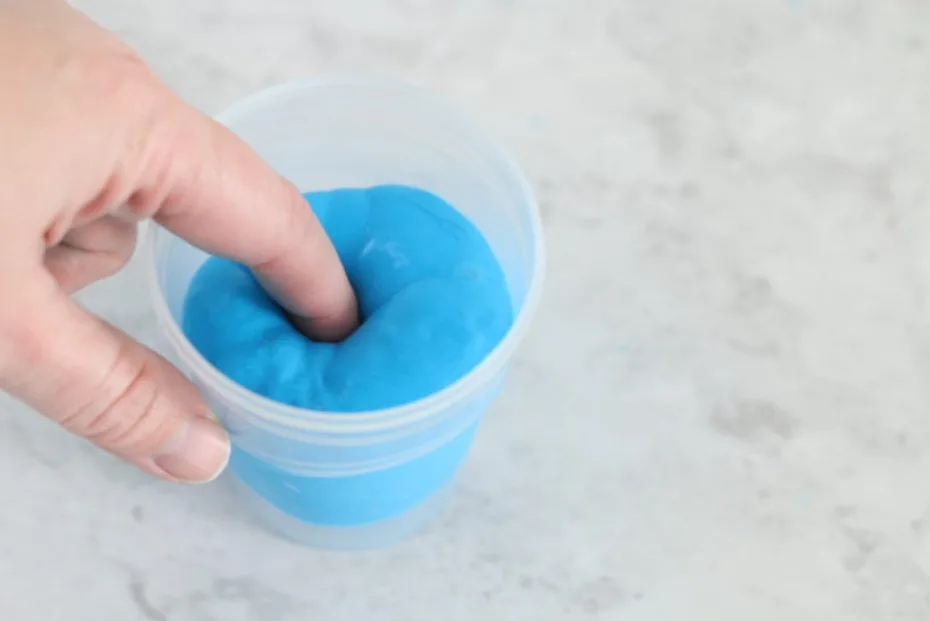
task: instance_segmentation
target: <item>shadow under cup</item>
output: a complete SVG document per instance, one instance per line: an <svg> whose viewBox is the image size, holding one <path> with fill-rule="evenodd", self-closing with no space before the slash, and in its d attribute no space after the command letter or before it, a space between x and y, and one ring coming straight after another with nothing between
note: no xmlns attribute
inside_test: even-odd
<svg viewBox="0 0 930 621"><path fill-rule="evenodd" d="M361 548L382 545L409 534L430 518L448 495L454 475L465 458L481 417L502 386L509 360L526 331L539 300L544 266L541 226L535 202L525 178L507 154L468 120L431 96L410 87L378 82L349 80L297 82L276 87L246 99L217 117L303 192L393 183L417 187L437 194L469 218L484 235L504 271L516 319L504 339L478 366L448 388L403 406L368 412L339 413L305 410L274 402L247 390L222 375L196 351L180 329L184 299L192 277L208 255L159 227L152 227L149 243L151 284L157 319L187 372L229 432L234 446L230 467L244 495L266 525L292 539L320 547Z"/></svg>

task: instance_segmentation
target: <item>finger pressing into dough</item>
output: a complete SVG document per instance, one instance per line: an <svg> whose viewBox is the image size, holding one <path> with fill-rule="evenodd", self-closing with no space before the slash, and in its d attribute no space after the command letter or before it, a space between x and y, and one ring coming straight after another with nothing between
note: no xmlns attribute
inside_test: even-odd
<svg viewBox="0 0 930 621"><path fill-rule="evenodd" d="M329 238L298 190L261 160L256 153L226 128L194 110L185 108L179 112L181 130L173 134L175 143L170 146L172 173L167 181L170 185L155 220L204 250L247 264L274 297L297 318L297 322L309 335L322 340L338 340L348 335L358 324L357 301L343 267Z"/></svg>

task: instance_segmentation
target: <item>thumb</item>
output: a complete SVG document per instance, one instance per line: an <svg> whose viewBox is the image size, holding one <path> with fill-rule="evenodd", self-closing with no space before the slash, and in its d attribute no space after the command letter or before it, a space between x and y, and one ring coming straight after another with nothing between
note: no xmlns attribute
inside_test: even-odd
<svg viewBox="0 0 930 621"><path fill-rule="evenodd" d="M162 357L86 311L57 288L49 274L42 272L42 294L17 299L20 314L0 313L0 323L0 386L68 429L150 473L173 481L206 482L218 477L229 461L230 445L225 431L211 419L207 407L193 385ZM35 280L29 290L37 291Z"/></svg>

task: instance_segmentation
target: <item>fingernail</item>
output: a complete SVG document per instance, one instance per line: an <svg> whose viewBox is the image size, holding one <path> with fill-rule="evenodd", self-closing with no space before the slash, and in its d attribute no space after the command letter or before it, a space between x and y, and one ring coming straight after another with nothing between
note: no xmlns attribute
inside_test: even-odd
<svg viewBox="0 0 930 621"><path fill-rule="evenodd" d="M204 418L193 418L177 432L175 436L158 455L153 457L154 464L170 476L180 481L192 483L205 483L214 480L221 474L228 464L231 449L228 435L219 425Z"/></svg>

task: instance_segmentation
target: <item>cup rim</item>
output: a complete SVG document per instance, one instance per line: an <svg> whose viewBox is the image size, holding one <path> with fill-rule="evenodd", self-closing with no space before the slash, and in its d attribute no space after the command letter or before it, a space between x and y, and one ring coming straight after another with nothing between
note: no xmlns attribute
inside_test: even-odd
<svg viewBox="0 0 930 621"><path fill-rule="evenodd" d="M293 80L258 91L233 104L213 118L221 124L228 125L271 100L327 88L353 86L401 92L429 102L463 124L502 165L508 176L515 181L530 207L530 222L533 238L533 263L526 295L507 333L478 365L448 386L423 398L401 405L360 412L319 411L281 403L258 394L236 383L213 366L190 342L171 313L158 278L156 249L159 235L171 234L153 222L147 233L145 255L145 271L157 321L171 344L194 375L224 399L249 412L249 423L275 425L308 432L339 433L365 433L389 431L420 423L448 409L492 380L505 365L526 333L540 301L545 269L545 246L540 212L530 185L516 161L502 145L465 114L439 97L425 90L402 83L380 78L338 77Z"/></svg>

